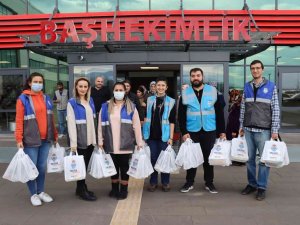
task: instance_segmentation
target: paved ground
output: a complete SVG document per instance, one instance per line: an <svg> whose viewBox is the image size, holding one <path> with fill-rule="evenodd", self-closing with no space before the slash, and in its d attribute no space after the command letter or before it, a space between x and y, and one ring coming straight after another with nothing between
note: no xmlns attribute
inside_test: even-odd
<svg viewBox="0 0 300 225"><path fill-rule="evenodd" d="M272 169L269 181L269 187L266 200L261 202L255 200L255 195L243 196L238 193L246 185L246 167L215 167L215 184L220 194L211 194L203 189L203 169L199 168L196 180L195 189L185 194L177 192L184 182L185 172L183 171L178 175L171 175L171 192L165 193L160 190L150 194L146 189L149 180L141 181L135 181L131 179L129 198L123 201L118 201L107 196L110 189L110 183L109 179L98 180L88 177L87 182L90 189L94 191L98 198L97 202L86 202L79 199L74 195L75 183L66 183L62 174L47 174L46 183L46 191L55 198L54 202L38 207L31 206L26 185L19 183L13 183L0 178L0 225L99 225L115 224L120 225L169 225L236 225L298 225L300 220L300 163L292 163L288 166L280 169ZM2 135L0 139L1 146L0 151L0 159L7 162L16 150L10 142L14 144L11 135L6 137ZM289 146L291 161L300 161L300 143L298 145L299 135L292 138ZM7 163L0 163L0 171L1 177L7 167Z"/></svg>

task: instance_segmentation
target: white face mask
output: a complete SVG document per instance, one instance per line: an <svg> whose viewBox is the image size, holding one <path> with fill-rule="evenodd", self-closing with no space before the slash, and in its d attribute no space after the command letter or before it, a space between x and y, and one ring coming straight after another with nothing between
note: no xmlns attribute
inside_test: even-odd
<svg viewBox="0 0 300 225"><path fill-rule="evenodd" d="M125 91L114 91L113 94L114 94L114 98L117 100L123 100L125 95Z"/></svg>

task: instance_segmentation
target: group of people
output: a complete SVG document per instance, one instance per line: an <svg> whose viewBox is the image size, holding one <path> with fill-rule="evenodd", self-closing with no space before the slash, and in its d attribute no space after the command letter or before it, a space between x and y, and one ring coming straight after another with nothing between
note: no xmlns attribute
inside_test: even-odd
<svg viewBox="0 0 300 225"><path fill-rule="evenodd" d="M53 100L58 104L57 109L62 115L57 118L63 118L66 112L68 133L71 151L77 151L79 155L83 155L87 167L93 151L96 147L110 153L118 174L111 177L111 189L109 196L120 200L128 197L128 173L130 156L136 148L138 150L144 147L145 142L149 145L151 153L151 162L154 167L161 151L173 144L177 110L179 126L183 142L188 138L200 144L204 158L203 164L205 187L210 193L218 193L214 183L214 167L208 163L208 158L215 142L216 138L226 139L225 121L222 102L218 96L218 92L216 88L205 83L204 71L200 68L192 68L190 72L190 86L183 88L181 97L176 108L176 101L167 95L168 83L166 78L160 77L154 82L150 82L150 93L142 86L138 88L137 95L131 93L131 81L117 82L113 85L112 93L103 85L104 81L102 77L96 78L95 87L91 87L90 81L84 77L77 78L74 84L74 96L67 100L62 100L66 93L63 89L58 89ZM243 95L235 99L231 110L238 106L240 112L239 127L231 130L229 139L239 135L246 136L249 154L249 160L247 164L248 185L241 193L245 195L256 191L256 200L264 200L269 172L269 168L260 162L258 176L256 176L256 150L261 156L265 140L278 138L278 132L280 124L279 109L277 90L274 83L265 79L262 75L264 67L262 61L254 60L250 65L253 80L246 83ZM43 93L44 78L42 74L32 73L27 81L23 92L17 100L16 129L15 134L18 148L23 148L38 168L39 174L36 179L27 183L31 196L31 203L36 206L53 201L52 197L44 191L46 163L51 142L58 142L58 134L55 127L53 116L53 106L49 96ZM77 181L76 193L81 199L94 202L97 198L93 192L88 189L85 180ZM186 180L180 191L186 193L193 189L197 168L187 169ZM149 182L148 191L153 192L158 188L158 174L155 170L151 175ZM170 191L170 174L161 173L161 189L166 192ZM63 125L59 122L60 134L66 134Z"/></svg>

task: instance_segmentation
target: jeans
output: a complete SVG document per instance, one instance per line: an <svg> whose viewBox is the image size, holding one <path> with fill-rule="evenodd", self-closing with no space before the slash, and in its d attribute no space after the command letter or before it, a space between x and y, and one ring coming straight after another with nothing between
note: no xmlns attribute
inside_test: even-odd
<svg viewBox="0 0 300 225"><path fill-rule="evenodd" d="M67 111L65 110L57 110L58 121L59 125L59 134L66 134L66 121Z"/></svg>
<svg viewBox="0 0 300 225"><path fill-rule="evenodd" d="M50 142L48 142L44 140L42 140L42 142L41 146L37 147L24 147L24 151L30 158L36 166L38 170L39 174L37 178L34 180L28 181L27 184L28 187L31 195L38 194L45 191L44 190L45 176L46 171L47 161L49 150L51 146Z"/></svg>
<svg viewBox="0 0 300 225"><path fill-rule="evenodd" d="M270 130L265 130L261 132L253 132L246 130L245 131L245 136L248 148L248 151L249 159L247 163L247 171L248 183L250 186L266 190L267 189L267 185L270 168L264 165L266 164L259 162L258 177L256 180L256 154L258 149L259 153L259 154L261 158L263 150L265 142L265 141L270 140L271 136L271 134Z"/></svg>
<svg viewBox="0 0 300 225"><path fill-rule="evenodd" d="M168 145L167 142L164 142L160 140L148 140L147 142L150 148L151 154L151 163L153 167L154 167L161 151L166 149ZM162 185L169 185L170 175L169 173L161 173L161 181ZM154 171L151 175L150 182L151 185L157 185L158 183L158 173L155 169Z"/></svg>

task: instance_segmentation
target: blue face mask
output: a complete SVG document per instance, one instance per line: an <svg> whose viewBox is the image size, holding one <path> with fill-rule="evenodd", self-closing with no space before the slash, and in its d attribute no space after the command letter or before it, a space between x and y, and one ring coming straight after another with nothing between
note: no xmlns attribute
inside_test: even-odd
<svg viewBox="0 0 300 225"><path fill-rule="evenodd" d="M32 91L37 92L41 91L43 88L43 84L37 83L32 83L31 87Z"/></svg>

